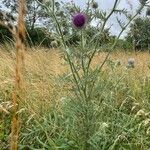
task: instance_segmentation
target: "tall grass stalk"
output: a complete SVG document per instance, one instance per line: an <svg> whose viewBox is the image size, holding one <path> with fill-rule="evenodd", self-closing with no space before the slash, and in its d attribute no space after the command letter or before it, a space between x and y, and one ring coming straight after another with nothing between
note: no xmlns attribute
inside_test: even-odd
<svg viewBox="0 0 150 150"><path fill-rule="evenodd" d="M19 116L17 112L18 111L19 99L22 96L20 96L23 89L23 76L24 60L24 48L25 30L25 25L24 21L25 13L25 0L18 0L18 21L16 31L14 35L16 51L16 58L15 75L15 82L13 94L12 93L13 109L12 121L11 132L10 149L13 150L17 150L18 148L19 129Z"/></svg>

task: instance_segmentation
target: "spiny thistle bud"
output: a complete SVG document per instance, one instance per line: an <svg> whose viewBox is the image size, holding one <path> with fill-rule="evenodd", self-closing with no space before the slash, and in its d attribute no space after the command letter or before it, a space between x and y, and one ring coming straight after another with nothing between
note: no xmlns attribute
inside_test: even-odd
<svg viewBox="0 0 150 150"><path fill-rule="evenodd" d="M69 33L68 32L65 28L62 32L64 36L65 35Z"/></svg>
<svg viewBox="0 0 150 150"><path fill-rule="evenodd" d="M55 5L58 9L60 7L60 3L59 2L55 2Z"/></svg>
<svg viewBox="0 0 150 150"><path fill-rule="evenodd" d="M81 28L84 27L85 23L86 25L87 19L86 15L85 15L82 13L77 13L73 15L72 20L73 25L77 28Z"/></svg>
<svg viewBox="0 0 150 150"><path fill-rule="evenodd" d="M98 7L98 3L96 2L92 2L91 6L92 6L93 9L97 9Z"/></svg>
<svg viewBox="0 0 150 150"><path fill-rule="evenodd" d="M146 15L149 16L150 16L150 8L148 8L146 12Z"/></svg>
<svg viewBox="0 0 150 150"><path fill-rule="evenodd" d="M69 8L70 13L74 13L75 12L75 8L74 7L70 7L72 8Z"/></svg>
<svg viewBox="0 0 150 150"><path fill-rule="evenodd" d="M58 16L63 17L64 15L64 11L58 11L57 14Z"/></svg>
<svg viewBox="0 0 150 150"><path fill-rule="evenodd" d="M140 5L145 5L148 0L140 0L138 1L142 4Z"/></svg>

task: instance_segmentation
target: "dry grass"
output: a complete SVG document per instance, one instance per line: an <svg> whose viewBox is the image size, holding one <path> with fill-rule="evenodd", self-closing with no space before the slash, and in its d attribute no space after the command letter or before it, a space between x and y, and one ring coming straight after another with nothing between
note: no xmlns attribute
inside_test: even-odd
<svg viewBox="0 0 150 150"><path fill-rule="evenodd" d="M25 87L26 97L24 97L24 102L21 103L26 103L26 108L32 112L29 113L34 114L40 114L41 108L46 109L48 108L44 106L50 106L53 100L54 98L59 108L59 100L68 92L66 87L67 85L56 84L55 81L56 83L55 77L56 77L61 74L66 72L69 68L66 64L65 66L63 60L60 56L60 54L58 50L49 50L47 53L45 50L39 49L41 50L31 51L27 51L25 57ZM120 71L121 73L125 70L128 58L131 57L135 58L136 63L136 67L135 68L132 72L131 74L132 78L135 78L135 82L137 85L137 81L136 79L140 76L150 76L150 67L149 69L150 61L150 55L147 53L140 53L136 54L132 53L131 54L119 53L113 53L110 57L111 60L115 61L119 60L123 64L122 66L118 68L118 72ZM8 95L7 91L11 92L11 88L13 85L14 76L13 78L15 61L15 57L14 53L9 53L2 51L0 51L0 88L3 94L4 101L8 101ZM93 66L94 66L100 62L102 62L106 54L107 53L102 53L100 54L94 58L93 62Z"/></svg>
<svg viewBox="0 0 150 150"><path fill-rule="evenodd" d="M146 75L150 76L150 54L146 52L132 53L127 53L119 52L115 52L117 53L113 53L110 55L110 59L113 61L120 61L124 68L125 66L126 68L127 63L129 58L134 58L135 60L135 68L133 72L136 73L138 74L136 75ZM103 61L106 55L106 53L102 53L100 54L94 58L93 63L93 65L96 65L98 63L104 62Z"/></svg>
<svg viewBox="0 0 150 150"><path fill-rule="evenodd" d="M56 76L65 72L68 70L68 66L64 64L64 60L61 57L58 50L50 50L47 52L43 49L44 50L41 49L37 51L27 51L25 55L25 66L26 74L31 75L36 75L42 78L43 79L47 79L47 76L52 75L52 76ZM150 54L145 52L136 54L134 53L124 54L126 53L115 53L111 54L110 59L113 61L117 61L119 60L122 64L123 67L125 67L129 58L131 57L135 59L135 67L134 71L138 73L139 75L141 74L150 75ZM0 64L1 70L0 76L1 84L9 82L7 81L12 81L13 69L14 69L15 61L15 57L14 53L8 53L1 50L0 53ZM103 61L106 55L106 53L101 53L95 57L92 63L93 66L97 65Z"/></svg>
<svg viewBox="0 0 150 150"><path fill-rule="evenodd" d="M55 109L58 111L61 111L61 99L69 94L70 94L68 83L60 82L57 78L59 74L65 73L69 70L69 66L67 66L62 58L59 50L51 50L47 51L41 48L41 49L32 51L28 50L25 55L25 68L24 77L25 87L24 92L21 98L19 112L27 115L29 121L33 118L41 118L44 113L49 112L51 108L55 105ZM149 81L150 73L150 67L149 69L150 61L150 57L149 53L130 53L126 54L121 52L119 53L112 53L110 58L113 62L120 61L122 65L115 68L115 72L109 71L110 67L109 69L106 64L103 68L107 68L105 74L106 72L106 77L112 75L120 78L122 75L126 74L126 65L129 57L135 58L135 68L128 71L127 76L123 79L122 83L126 86L126 82L133 92L134 97L137 101L141 101L141 82L147 82L147 78ZM0 112L2 112L3 116L2 120L7 118L12 112L12 94L14 83L14 79L15 57L16 57L14 52L9 53L3 50L0 50L0 97L1 101L0 102ZM105 59L106 53L101 53L95 57L92 63L93 67L100 63ZM124 92L116 92L116 99L117 103L121 104L124 97Z"/></svg>

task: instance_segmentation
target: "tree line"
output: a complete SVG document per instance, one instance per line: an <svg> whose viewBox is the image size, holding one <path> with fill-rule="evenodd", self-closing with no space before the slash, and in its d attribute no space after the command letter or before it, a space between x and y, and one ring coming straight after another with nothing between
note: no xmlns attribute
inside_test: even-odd
<svg viewBox="0 0 150 150"><path fill-rule="evenodd" d="M40 5L37 0L27 0L27 8L25 21L26 23L26 42L30 47L34 46L55 47L59 46L59 38L56 33L55 28L56 24L52 22L50 14L45 13ZM129 28L127 35L124 39L120 39L117 45L118 48L124 49L128 49L141 50L150 49L150 9L149 6L144 17L139 15L132 23ZM68 21L71 15L76 12L81 10L80 6L76 6L72 1L67 3L55 1L56 17L58 17L61 24L62 33L64 34L66 43L71 46L77 46L80 39L80 36L77 31L76 33L74 28L72 28L72 24ZM5 22L6 26L0 25L0 43L12 42L12 35L10 32L8 27L12 24L14 27L15 23L15 18L17 15L17 0L2 0L3 5L10 10L9 13L6 13L3 7L0 10L0 21ZM115 36L111 35L109 27L105 29L103 34L97 36L95 40L99 39L99 46L106 45L110 43L115 40ZM99 32L99 26L93 26L89 23L86 29L87 35L89 39L96 33ZM106 14L98 9L93 11L89 9L88 12L88 20L92 20L91 16L94 12L94 16L101 19ZM52 1L46 1L47 5L51 5ZM14 17L14 21L10 21L10 18ZM9 16L6 18L3 17L3 14ZM121 23L118 19L118 23L122 24ZM88 9L86 8L84 11ZM42 0L39 1L42 2Z"/></svg>

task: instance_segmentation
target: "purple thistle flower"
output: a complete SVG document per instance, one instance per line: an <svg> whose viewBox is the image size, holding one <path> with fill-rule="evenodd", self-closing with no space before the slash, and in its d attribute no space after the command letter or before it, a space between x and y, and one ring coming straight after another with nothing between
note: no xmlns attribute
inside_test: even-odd
<svg viewBox="0 0 150 150"><path fill-rule="evenodd" d="M87 19L86 15L85 15L82 13L77 13L73 15L72 20L73 24L76 28L80 28L84 27L85 23L86 25Z"/></svg>

